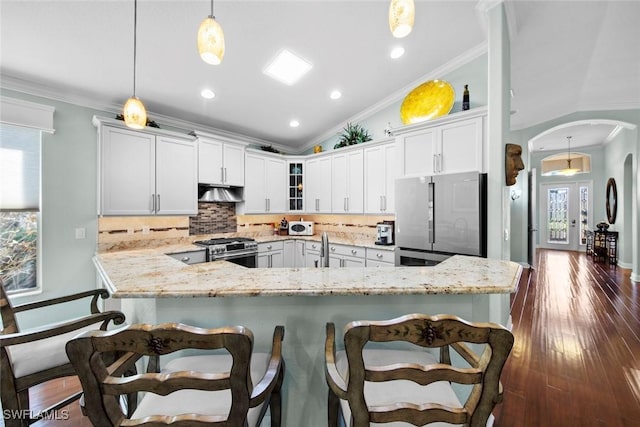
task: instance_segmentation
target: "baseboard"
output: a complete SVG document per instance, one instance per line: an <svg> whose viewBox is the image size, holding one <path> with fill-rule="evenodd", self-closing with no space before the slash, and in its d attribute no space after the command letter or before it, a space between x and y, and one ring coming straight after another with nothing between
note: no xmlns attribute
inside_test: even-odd
<svg viewBox="0 0 640 427"><path fill-rule="evenodd" d="M630 280L636 283L640 283L640 275L636 274L633 271L630 276Z"/></svg>

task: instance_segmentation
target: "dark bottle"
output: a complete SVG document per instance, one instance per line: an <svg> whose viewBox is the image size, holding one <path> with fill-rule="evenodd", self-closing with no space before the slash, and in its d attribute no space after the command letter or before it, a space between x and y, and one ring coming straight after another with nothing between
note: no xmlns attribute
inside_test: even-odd
<svg viewBox="0 0 640 427"><path fill-rule="evenodd" d="M469 110L470 106L469 98L469 94L468 85L464 85L463 99L462 104L462 110Z"/></svg>

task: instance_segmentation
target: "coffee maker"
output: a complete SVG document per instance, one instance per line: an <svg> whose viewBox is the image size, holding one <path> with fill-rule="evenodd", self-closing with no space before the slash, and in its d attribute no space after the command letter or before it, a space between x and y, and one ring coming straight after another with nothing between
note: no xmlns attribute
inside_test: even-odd
<svg viewBox="0 0 640 427"><path fill-rule="evenodd" d="M377 236L375 244L380 245L394 245L394 237L395 221L385 221L377 223Z"/></svg>

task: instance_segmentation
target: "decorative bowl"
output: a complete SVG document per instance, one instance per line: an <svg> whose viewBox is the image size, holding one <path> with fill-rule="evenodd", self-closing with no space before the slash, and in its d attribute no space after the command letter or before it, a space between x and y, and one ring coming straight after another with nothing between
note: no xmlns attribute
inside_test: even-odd
<svg viewBox="0 0 640 427"><path fill-rule="evenodd" d="M417 123L448 114L453 106L455 97L455 92L453 88L447 81L441 80L430 80L414 88L404 99L401 105L400 113L403 124L408 124Z"/></svg>

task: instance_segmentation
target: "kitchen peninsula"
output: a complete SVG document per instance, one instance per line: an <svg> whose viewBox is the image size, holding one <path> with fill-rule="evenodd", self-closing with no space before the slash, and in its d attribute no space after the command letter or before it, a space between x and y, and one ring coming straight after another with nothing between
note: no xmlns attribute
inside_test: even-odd
<svg viewBox="0 0 640 427"><path fill-rule="evenodd" d="M326 426L326 388L323 369L325 322L332 321L340 328L350 321L360 319L373 320L386 319L413 312L455 314L472 321L491 321L506 324L509 316L509 296L518 284L522 269L518 263L465 256L454 256L434 267L359 268L294 268L250 269L223 261L187 265L165 254L197 249L196 245L184 244L154 248L100 253L96 255L95 262L101 282L112 294L110 301L124 311L129 323L157 323L178 321L202 327L215 327L233 324L244 325L254 331L256 351L265 351L270 344L272 330L275 325L285 325L283 352L286 364L285 386L283 392L283 426Z"/></svg>

